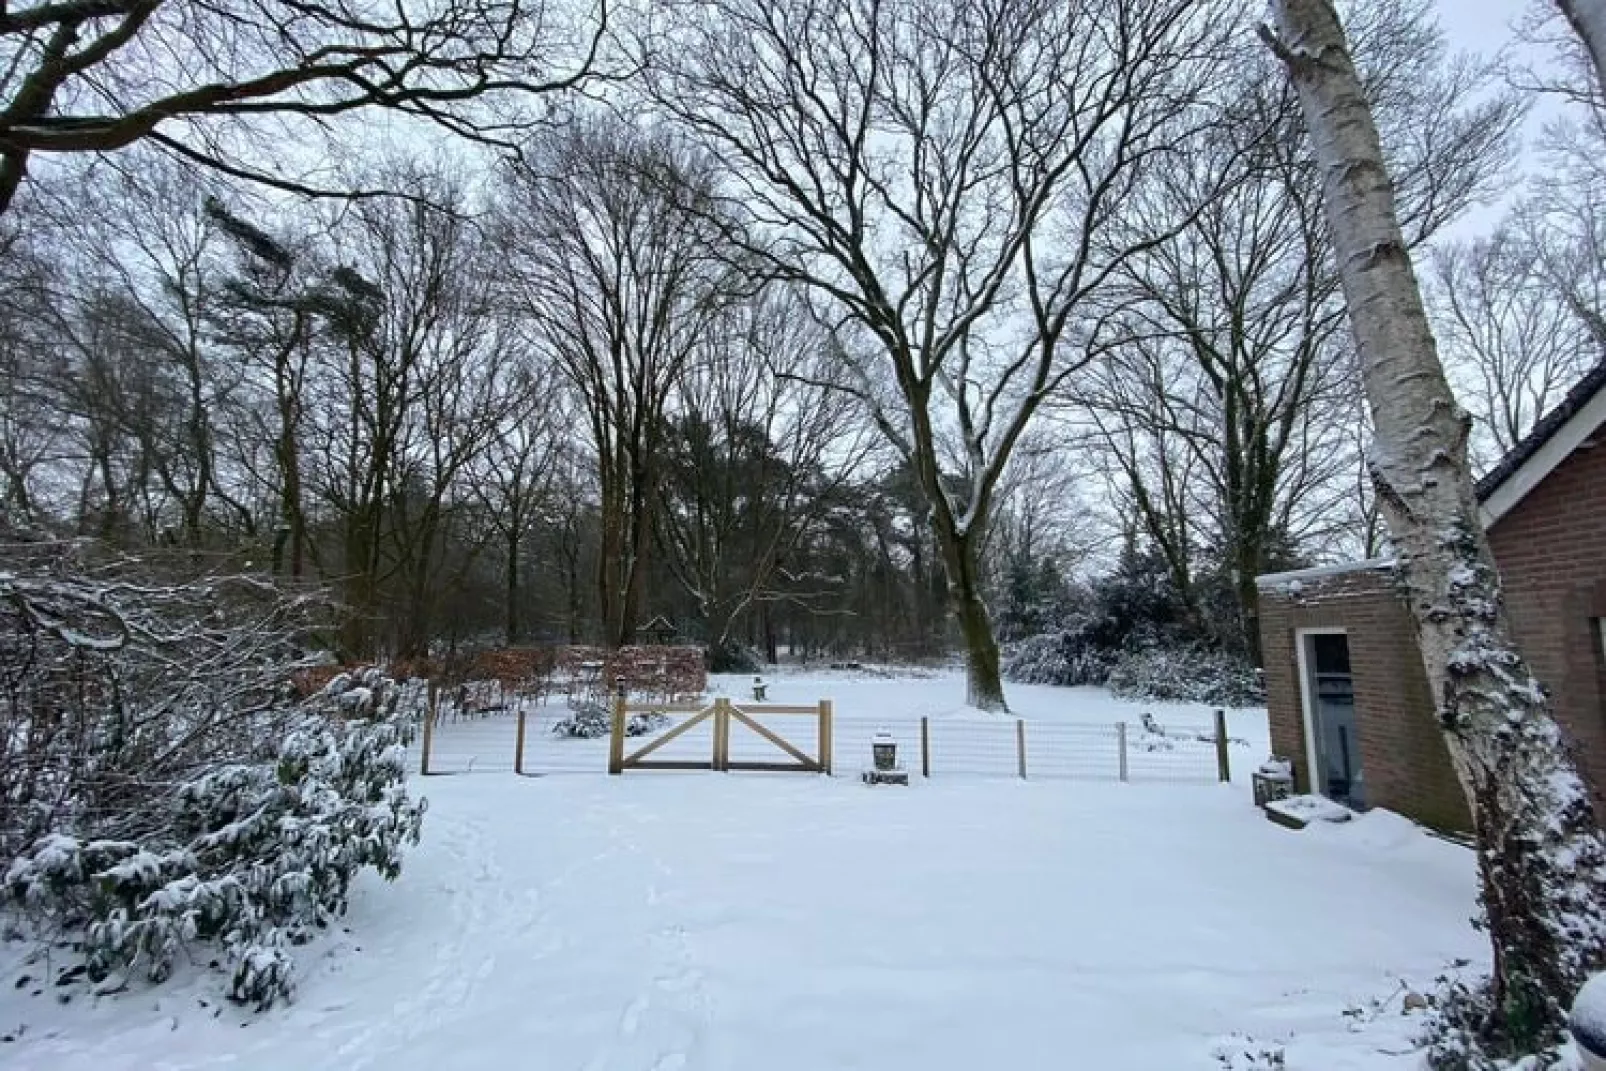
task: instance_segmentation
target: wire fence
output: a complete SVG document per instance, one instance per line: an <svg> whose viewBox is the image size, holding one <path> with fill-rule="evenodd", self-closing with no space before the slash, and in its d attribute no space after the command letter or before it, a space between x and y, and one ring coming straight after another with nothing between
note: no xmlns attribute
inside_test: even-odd
<svg viewBox="0 0 1606 1071"><path fill-rule="evenodd" d="M1224 715L1218 711L1212 721L1159 722L1147 714L1135 721L1103 723L975 717L921 717L917 715L872 720L837 711L830 734L831 766L838 776L856 776L871 764L871 742L880 731L889 733L897 745L898 763L916 777L1017 777L1082 781L1198 783L1230 780L1234 754L1248 749L1247 741L1226 736ZM602 773L609 767L609 738L600 724L594 738L579 738L557 730L575 714L565 703L515 699L500 708L469 713L442 702L427 741L415 743L414 768L423 768L427 742L427 773L508 772L529 774ZM683 732L653 752L654 759L706 763L715 749L711 719ZM787 758L776 746L742 725L735 725L728 746L730 759L761 763ZM761 718L765 725L802 750L816 755L819 729L811 718ZM676 713L626 741L626 751L634 751L667 734L696 715Z"/></svg>

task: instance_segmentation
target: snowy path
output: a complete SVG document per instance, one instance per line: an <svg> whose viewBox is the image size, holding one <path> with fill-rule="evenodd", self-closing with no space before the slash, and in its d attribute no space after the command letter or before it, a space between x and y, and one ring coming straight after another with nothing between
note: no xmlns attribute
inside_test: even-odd
<svg viewBox="0 0 1606 1071"><path fill-rule="evenodd" d="M825 1069L1219 1069L1214 1044L1231 1031L1288 1044L1289 1067L1327 1071L1414 1066L1379 1050L1402 1046L1398 1002L1363 1031L1350 1034L1344 1008L1391 995L1401 976L1423 986L1453 957L1481 954L1466 919L1472 908L1471 857L1386 815L1298 835L1270 826L1248 804L1243 788L933 781L904 790L870 790L841 778L696 774L529 778L490 774L431 779L424 841L397 886L360 889L345 932L320 954L305 950L299 1002L256 1018L215 1004L215 977L72 1009L7 989L0 997L0 1026L28 1025L20 1041L0 1047L0 1066L72 1071L166 1069L549 1069L553 1071L818 1071Z"/></svg>

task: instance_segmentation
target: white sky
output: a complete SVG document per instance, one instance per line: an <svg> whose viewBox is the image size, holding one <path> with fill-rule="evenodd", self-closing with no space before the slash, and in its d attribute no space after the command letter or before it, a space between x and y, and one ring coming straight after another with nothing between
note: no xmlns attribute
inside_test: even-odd
<svg viewBox="0 0 1606 1071"><path fill-rule="evenodd" d="M1458 49L1471 50L1493 54L1513 39L1512 27L1528 9L1530 0L1438 0L1439 16L1441 23L1453 46Z"/></svg>
<svg viewBox="0 0 1606 1071"><path fill-rule="evenodd" d="M1438 18L1453 51L1476 53L1491 59L1508 50L1514 60L1542 69L1556 62L1556 57L1543 48L1518 42L1517 25L1536 11L1554 10L1550 0L1437 0ZM1463 218L1448 228L1443 237L1450 240L1464 240L1485 234L1493 229L1506 210L1502 202L1471 208ZM1561 106L1555 99L1538 99L1533 102L1523 130L1524 141L1531 145L1548 118L1556 115ZM1521 188L1514 182L1510 192L1514 194ZM1526 162L1519 158L1519 168Z"/></svg>

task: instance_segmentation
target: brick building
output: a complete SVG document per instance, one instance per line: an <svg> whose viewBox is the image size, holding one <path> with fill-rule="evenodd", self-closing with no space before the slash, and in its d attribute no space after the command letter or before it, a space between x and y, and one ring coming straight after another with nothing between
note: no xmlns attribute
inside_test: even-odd
<svg viewBox="0 0 1606 1071"><path fill-rule="evenodd" d="M1315 791L1358 807L1386 807L1438 828L1466 829L1468 813L1434 717L1434 706L1416 648L1413 625L1390 561L1379 560L1262 576L1257 580L1272 744L1276 754L1294 761L1299 791ZM1523 653L1554 698L1557 717L1573 739L1594 792L1597 815L1606 821L1606 548L1606 365L1603 361L1477 485L1481 514L1501 573L1511 621Z"/></svg>

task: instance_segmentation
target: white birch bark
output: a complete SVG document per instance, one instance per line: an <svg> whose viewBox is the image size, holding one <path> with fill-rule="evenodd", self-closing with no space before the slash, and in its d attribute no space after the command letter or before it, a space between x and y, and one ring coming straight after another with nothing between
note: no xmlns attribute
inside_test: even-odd
<svg viewBox="0 0 1606 1071"><path fill-rule="evenodd" d="M1606 94L1606 0L1555 0L1556 5L1585 46L1591 61L1599 90Z"/></svg>
<svg viewBox="0 0 1606 1071"><path fill-rule="evenodd" d="M1482 899L1494 952L1493 982L1458 1023L1486 1053L1530 1051L1559 1038L1570 999L1606 953L1606 847L1580 776L1544 693L1513 643L1502 601L1499 577L1478 517L1466 457L1468 421L1449 390L1398 223L1378 134L1331 0L1272 0L1276 31L1262 32L1291 73L1323 175L1324 197L1374 428L1372 473L1403 567L1403 580L1448 748L1473 814L1478 843Z"/></svg>

